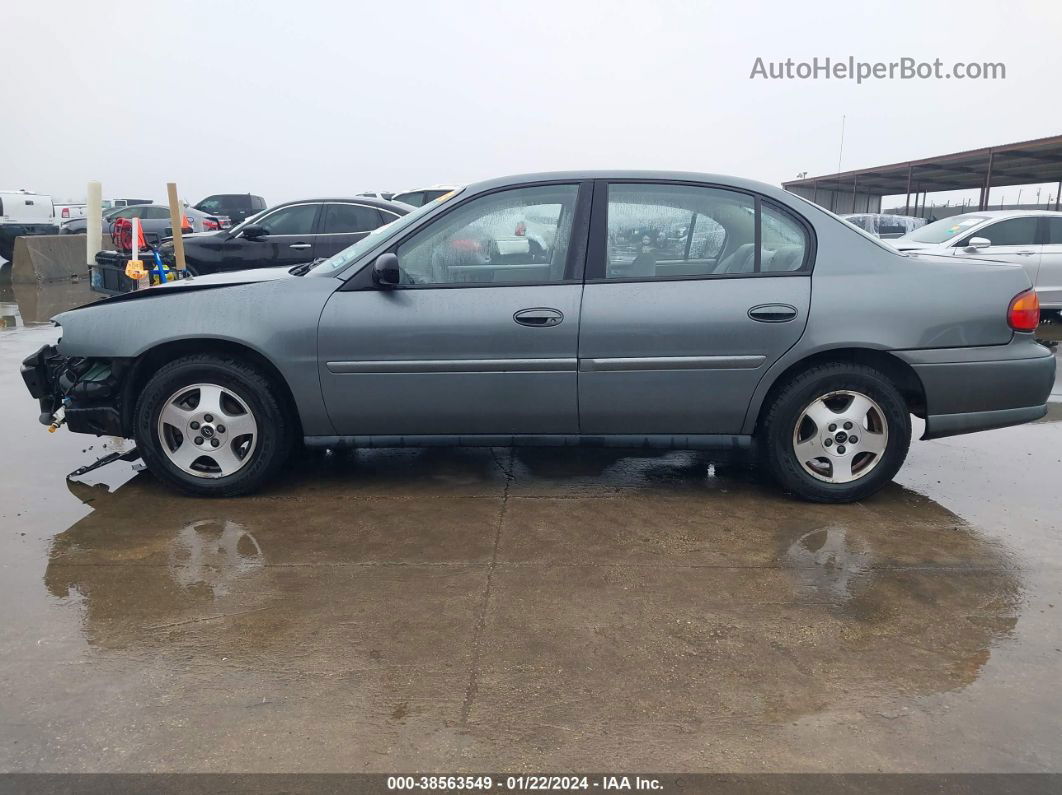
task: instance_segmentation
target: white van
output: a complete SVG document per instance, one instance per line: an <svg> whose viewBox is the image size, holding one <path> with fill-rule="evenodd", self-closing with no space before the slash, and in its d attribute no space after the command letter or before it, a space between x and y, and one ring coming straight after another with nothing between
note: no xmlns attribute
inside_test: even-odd
<svg viewBox="0 0 1062 795"><path fill-rule="evenodd" d="M56 234L58 230L54 214L54 207L50 196L23 190L0 190L0 258L11 260L15 238L19 236L49 234Z"/></svg>

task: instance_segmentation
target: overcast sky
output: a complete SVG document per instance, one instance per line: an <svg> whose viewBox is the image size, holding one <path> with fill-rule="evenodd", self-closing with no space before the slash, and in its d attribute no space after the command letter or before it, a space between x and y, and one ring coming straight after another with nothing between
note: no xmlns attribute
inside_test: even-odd
<svg viewBox="0 0 1062 795"><path fill-rule="evenodd" d="M101 179L105 196L165 197L165 181L176 181L183 197L194 202L213 192L255 192L270 201L467 181L510 173L571 168L664 168L735 174L777 183L805 170L813 175L837 170L841 114L848 116L842 170L1062 133L1062 104L1058 100L1062 4L1043 2L778 2L541 2L378 2L217 2L6 2L3 25L3 123L0 127L0 188L30 188L62 198L83 198L87 179ZM754 62L851 56L861 60L993 61L1006 64L1006 80L928 81L749 80Z"/></svg>

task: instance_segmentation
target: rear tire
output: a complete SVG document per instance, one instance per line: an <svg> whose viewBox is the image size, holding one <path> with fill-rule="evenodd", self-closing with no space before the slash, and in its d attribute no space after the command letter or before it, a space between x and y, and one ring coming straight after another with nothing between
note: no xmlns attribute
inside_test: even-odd
<svg viewBox="0 0 1062 795"><path fill-rule="evenodd" d="M135 434L139 452L152 473L163 483L196 496L232 497L255 491L279 472L292 449L293 423L275 397L278 388L256 368L240 359L204 354L180 358L160 368L145 385L135 409Z"/></svg>
<svg viewBox="0 0 1062 795"><path fill-rule="evenodd" d="M856 501L875 493L892 479L906 458L911 436L910 415L903 397L886 375L871 367L853 363L836 362L816 366L795 376L774 397L766 411L759 436L760 454L771 475L784 489L806 500L827 503L840 503Z"/></svg>

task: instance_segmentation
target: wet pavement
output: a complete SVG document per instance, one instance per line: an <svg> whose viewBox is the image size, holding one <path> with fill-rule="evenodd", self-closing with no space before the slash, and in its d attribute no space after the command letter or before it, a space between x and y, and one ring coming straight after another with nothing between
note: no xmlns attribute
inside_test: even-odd
<svg viewBox="0 0 1062 795"><path fill-rule="evenodd" d="M42 318L89 296L83 284L1 296L0 381L4 473L0 481L0 771L392 771L396 770L915 771L1061 771L1062 725L1062 402L1039 424L916 444L897 482L861 505L815 506L789 500L745 469L685 451L648 456L617 451L404 450L306 456L276 485L258 497L204 501L176 496L122 462L73 482L64 474L113 448L113 440L45 431L16 373L18 360L58 335Z"/></svg>

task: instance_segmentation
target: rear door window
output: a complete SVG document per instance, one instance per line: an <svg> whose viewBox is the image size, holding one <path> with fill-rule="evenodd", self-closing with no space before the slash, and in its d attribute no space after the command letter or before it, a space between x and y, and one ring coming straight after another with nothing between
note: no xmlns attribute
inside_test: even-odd
<svg viewBox="0 0 1062 795"><path fill-rule="evenodd" d="M380 213L376 209L361 205L351 204L326 204L325 210L323 234L359 233L372 231L381 225Z"/></svg>
<svg viewBox="0 0 1062 795"><path fill-rule="evenodd" d="M1046 244L1062 245L1062 218L1050 217L1046 219L1047 221L1047 227Z"/></svg>
<svg viewBox="0 0 1062 795"><path fill-rule="evenodd" d="M604 278L618 280L747 275L769 271L800 271L805 269L809 244L808 232L790 214L764 200L757 203L753 196L728 189L678 184L614 183L608 186L607 223Z"/></svg>

